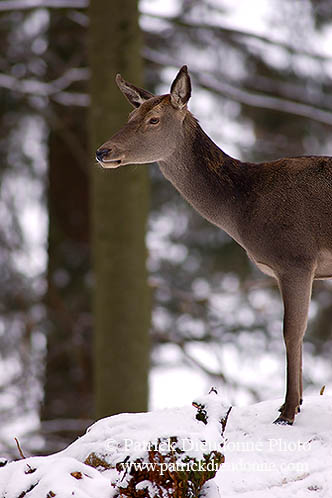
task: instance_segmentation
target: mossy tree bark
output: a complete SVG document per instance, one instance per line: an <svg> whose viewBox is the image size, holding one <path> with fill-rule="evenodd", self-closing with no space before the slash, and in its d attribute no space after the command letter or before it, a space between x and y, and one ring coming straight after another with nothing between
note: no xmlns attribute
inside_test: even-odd
<svg viewBox="0 0 332 498"><path fill-rule="evenodd" d="M147 383L149 360L149 347L150 299L147 283L146 264L145 229L148 206L148 184L146 168L141 165L137 167L129 166L115 170L103 170L95 165L93 158L96 148L109 138L127 119L129 109L128 104L117 88L114 79L117 72L136 84L142 85L142 64L140 55L141 41L136 0L94 0L90 5L90 31L91 107L90 120L91 130L92 204L92 229L95 276L95 372L96 414L97 418L121 412L144 411L147 407Z"/></svg>

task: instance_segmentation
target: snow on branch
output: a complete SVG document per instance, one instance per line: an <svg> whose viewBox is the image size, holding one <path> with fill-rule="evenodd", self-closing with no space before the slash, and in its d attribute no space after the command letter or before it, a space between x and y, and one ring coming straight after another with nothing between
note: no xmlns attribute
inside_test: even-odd
<svg viewBox="0 0 332 498"><path fill-rule="evenodd" d="M225 24L216 24L192 21L185 21L178 17L172 17L144 12L143 13L144 16L154 19L158 19L175 26L191 30L203 30L212 32L216 35L223 38L226 36L235 38L252 39L263 43L272 46L280 47L281 48L292 54L300 55L323 61L330 61L330 56L325 56L317 52L309 51L299 47L295 47L284 41L270 38L266 36L253 32L230 27Z"/></svg>
<svg viewBox="0 0 332 498"><path fill-rule="evenodd" d="M317 108L311 105L277 97L253 93L236 87L227 83L218 80L212 75L196 73L196 77L201 86L223 95L242 104L258 108L268 109L308 118L328 125L332 125L332 112Z"/></svg>
<svg viewBox="0 0 332 498"><path fill-rule="evenodd" d="M190 71L201 86L232 100L253 107L273 110L311 119L324 124L332 125L332 110L326 110L310 104L293 100L279 96L278 97L255 92L240 88L216 78L213 74L203 73L198 69L191 66ZM65 91L72 83L90 79L90 70L86 68L72 68L55 80L47 83L35 80L25 79L21 80L9 75L0 72L0 87L26 94L46 97L50 97L55 101L63 105L72 105L82 107L87 107L90 102L89 94ZM147 60L158 64L179 67L182 65L180 61L176 61L170 57L150 49L145 48L143 55Z"/></svg>
<svg viewBox="0 0 332 498"><path fill-rule="evenodd" d="M88 7L88 0L2 0L0 3L0 11L26 10L37 8L84 8Z"/></svg>
<svg viewBox="0 0 332 498"><path fill-rule="evenodd" d="M259 93L255 93L242 89L216 78L215 76L206 72L204 73L197 68L191 66L189 69L191 74L193 74L200 85L205 88L237 102L253 107L273 110L311 119L324 124L332 125L332 111L321 109L306 103L299 102L284 98L266 95ZM152 50L145 49L144 56L149 61L162 65L166 65L174 67L179 67L183 64L170 57Z"/></svg>
<svg viewBox="0 0 332 498"><path fill-rule="evenodd" d="M89 105L89 97L87 94L76 92L68 92L63 90L69 87L72 83L89 79L89 70L85 68L72 68L64 73L63 75L55 80L48 82L42 82L37 80L27 79L18 79L10 75L0 73L0 87L10 90L29 95L45 97L51 97L56 101L64 105L73 105L85 107Z"/></svg>

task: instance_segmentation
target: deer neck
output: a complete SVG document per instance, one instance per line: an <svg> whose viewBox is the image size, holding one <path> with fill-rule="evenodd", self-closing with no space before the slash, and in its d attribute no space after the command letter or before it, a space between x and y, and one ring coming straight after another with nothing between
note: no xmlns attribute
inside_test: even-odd
<svg viewBox="0 0 332 498"><path fill-rule="evenodd" d="M242 163L225 154L203 131L194 117L190 115L185 119L181 141L175 152L165 160L159 161L159 166L163 174L175 187L188 202L206 219L224 230L231 236L240 243L237 227L237 206L239 202L237 191L237 185L241 182L240 177L244 175L241 171Z"/></svg>

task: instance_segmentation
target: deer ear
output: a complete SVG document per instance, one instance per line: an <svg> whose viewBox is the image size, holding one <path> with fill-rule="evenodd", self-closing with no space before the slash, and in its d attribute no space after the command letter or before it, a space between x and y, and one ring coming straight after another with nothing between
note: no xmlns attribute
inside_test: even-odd
<svg viewBox="0 0 332 498"><path fill-rule="evenodd" d="M171 102L174 107L181 108L185 106L189 99L191 95L191 83L186 64L180 70L172 84L170 93L171 97Z"/></svg>
<svg viewBox="0 0 332 498"><path fill-rule="evenodd" d="M121 91L125 96L131 105L136 108L138 107L147 100L155 96L147 91L141 88L135 86L129 83L122 78L120 74L116 74L116 82L118 86Z"/></svg>

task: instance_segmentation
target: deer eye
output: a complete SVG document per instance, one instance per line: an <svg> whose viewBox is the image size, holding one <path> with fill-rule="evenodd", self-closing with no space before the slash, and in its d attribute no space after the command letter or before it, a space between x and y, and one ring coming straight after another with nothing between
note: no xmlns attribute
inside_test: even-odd
<svg viewBox="0 0 332 498"><path fill-rule="evenodd" d="M157 124L159 123L159 118L155 117L153 117L149 119L149 124L154 124L152 125Z"/></svg>

